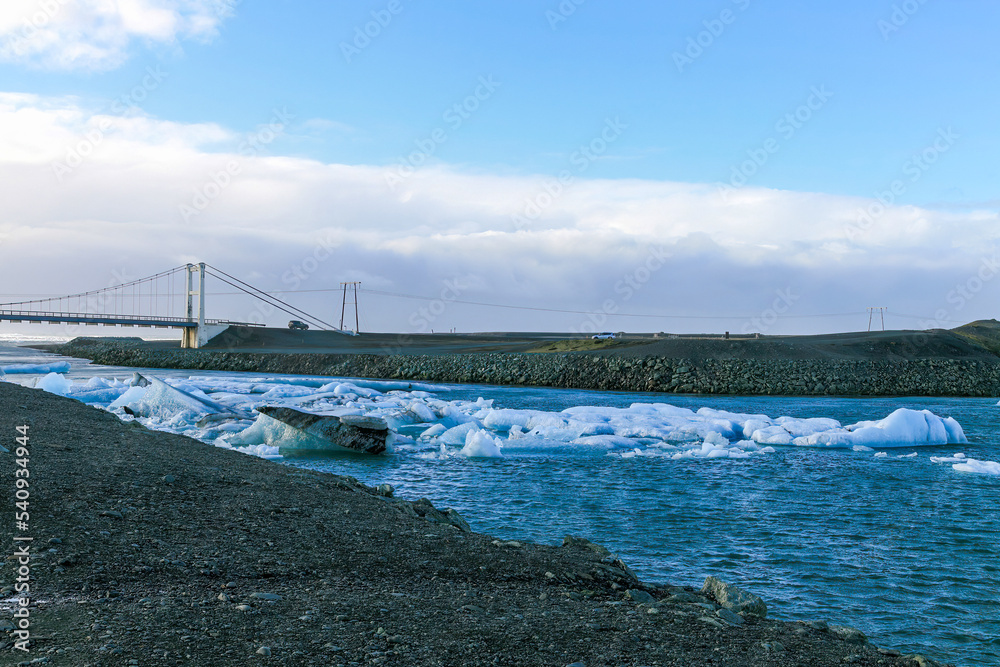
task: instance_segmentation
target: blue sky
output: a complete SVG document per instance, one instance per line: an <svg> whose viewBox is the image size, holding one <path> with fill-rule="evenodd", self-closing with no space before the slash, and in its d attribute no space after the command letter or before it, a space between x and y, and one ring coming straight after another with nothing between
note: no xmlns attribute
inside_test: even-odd
<svg viewBox="0 0 1000 667"><path fill-rule="evenodd" d="M171 239L158 247L166 257L104 245L98 255L107 263L186 261L199 246L269 289L287 288L280 277L309 250L311 237L335 230L347 258L367 257L365 266L325 265L315 280L361 279L374 288L433 296L448 277L465 276L469 299L595 310L657 242L669 246L676 260L621 310L655 313L667 286L691 280L685 313L735 316L711 324L739 329L749 315L766 310L775 292L791 287L801 291L801 318L786 317L771 330L850 329L852 320L806 320L887 301L910 321L991 316L981 289L958 310L950 298L994 248L1000 139L995 122L1000 54L994 35L1000 7L990 1L824 2L560 2L420 3L406 0L345 3L128 0L109 13L88 0L40 16L44 3L18 0L0 13L0 90L32 96L9 104L8 132L23 143L45 124L14 130L32 108L66 134L65 149L39 141L37 163L50 169L104 116L116 127L91 158L65 179L32 181L46 207L11 206L3 223L8 238L42 243L44 229L131 227L142 237ZM465 328L577 328L579 319L479 312L452 304L449 325ZM241 159L241 181L193 218L176 212L226 158ZM159 208L150 211L122 196L115 207L87 199L87 191L112 195L126 172ZM570 180L528 229L509 226L562 172ZM260 262L270 228L287 224L278 211L297 217L272 268ZM879 198L890 207L857 233L843 231ZM407 328L409 319L373 303L378 329ZM704 325L660 319L627 323L646 330ZM44 33L15 48L28 20ZM275 135L261 134L278 112L283 120ZM66 253L74 271L92 271ZM407 271L377 270L378 261ZM692 281L697 266L712 270ZM241 238L239 254L226 239ZM137 105L123 114L122 98Z"/></svg>
<svg viewBox="0 0 1000 667"><path fill-rule="evenodd" d="M341 45L354 46L355 30L372 21L371 12L387 12L387 2L357 2L347 6L321 2L240 4L211 43L149 49L133 44L134 55L123 67L107 72L44 73L10 64L2 72L15 90L77 95L98 105L131 89L149 67L159 67L168 75L165 85L141 103L148 114L181 122L212 122L246 132L267 119L273 106L288 108L300 122L319 118L336 123L328 129L312 128L280 145L287 152L330 162L387 165L443 123L442 114L475 90L479 76L492 76L501 86L434 156L441 161L484 169L536 173L556 172L580 143L587 142L606 116L621 116L630 131L593 173L611 178L630 177L697 182L728 180L734 167L775 132L775 124L806 101L813 86L825 86L834 95L752 180L763 187L867 196L896 176L902 162L931 142L939 127L954 127L964 141L906 197L913 204L992 200L997 171L993 157L1000 147L995 129L1000 53L992 44L1000 6L986 2L928 2L886 39L878 22L892 22L894 2L784 3L585 2L553 28L545 12L558 12L559 2L477 3L475 10L400 0L400 12L348 62ZM734 18L681 72L673 58L727 9Z"/></svg>

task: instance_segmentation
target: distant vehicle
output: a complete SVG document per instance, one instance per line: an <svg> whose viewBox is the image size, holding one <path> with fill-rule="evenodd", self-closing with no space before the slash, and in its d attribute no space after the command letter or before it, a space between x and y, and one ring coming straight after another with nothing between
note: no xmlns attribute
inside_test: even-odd
<svg viewBox="0 0 1000 667"><path fill-rule="evenodd" d="M616 334L611 332L601 332L603 333L593 335L592 338L594 340L600 340L613 339L617 338Z"/></svg>
<svg viewBox="0 0 1000 667"><path fill-rule="evenodd" d="M308 324L298 320L290 320L287 327L291 330L300 330L304 331L309 329Z"/></svg>

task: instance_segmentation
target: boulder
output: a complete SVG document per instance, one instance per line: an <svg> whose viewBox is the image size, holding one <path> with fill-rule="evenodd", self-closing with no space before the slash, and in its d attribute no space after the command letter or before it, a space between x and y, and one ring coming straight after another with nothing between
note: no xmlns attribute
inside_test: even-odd
<svg viewBox="0 0 1000 667"><path fill-rule="evenodd" d="M604 558L612 555L609 550L602 546L583 538L566 535L563 539L562 547L574 547L586 549L596 553L599 557Z"/></svg>
<svg viewBox="0 0 1000 667"><path fill-rule="evenodd" d="M727 584L716 578L709 576L705 581L701 592L709 596L725 608L744 616L754 616L762 619L766 618L767 610L766 605L760 597L751 594L732 584Z"/></svg>

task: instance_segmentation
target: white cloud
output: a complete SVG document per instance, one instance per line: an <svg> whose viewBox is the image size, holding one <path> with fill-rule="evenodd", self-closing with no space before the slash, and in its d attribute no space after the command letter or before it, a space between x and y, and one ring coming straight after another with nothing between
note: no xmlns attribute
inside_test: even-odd
<svg viewBox="0 0 1000 667"><path fill-rule="evenodd" d="M237 0L5 0L0 6L0 59L46 68L104 70L116 67L126 59L132 43L171 45L182 39L207 41L216 36L220 23L231 14Z"/></svg>
<svg viewBox="0 0 1000 667"><path fill-rule="evenodd" d="M987 281L959 308L948 293L974 275L997 248L997 211L950 212L906 207L890 208L859 228L859 214L873 203L861 198L745 188L722 200L713 186L640 180L578 180L557 197L544 198L546 177L469 174L446 168L422 169L391 191L381 167L332 164L280 156L281 138L258 153L238 150L244 136L212 124L190 125L159 120L137 113L122 118L90 113L72 100L0 93L0 228L4 258L5 292L67 292L106 285L115 270L143 276L189 261L207 261L268 290L336 288L341 280L362 280L363 288L436 297L448 281L461 280L463 300L578 310L603 310L609 301L617 312L696 317L727 315L720 320L609 317L520 311L451 303L433 328L470 330L582 328L691 331L740 330L748 319L769 307L778 291L791 289L798 297L789 312L769 332L864 327L866 306L890 305L890 312L934 316L940 310L956 323L991 315L999 285ZM421 303L362 293L362 306L371 326L386 330L412 329ZM338 295L302 292L289 298L330 319ZM226 297L209 305L212 316L246 319L254 305ZM531 201L545 203L536 218L518 228L511 219ZM859 320L810 319L806 316L857 311ZM671 256L664 266L647 273L659 251Z"/></svg>

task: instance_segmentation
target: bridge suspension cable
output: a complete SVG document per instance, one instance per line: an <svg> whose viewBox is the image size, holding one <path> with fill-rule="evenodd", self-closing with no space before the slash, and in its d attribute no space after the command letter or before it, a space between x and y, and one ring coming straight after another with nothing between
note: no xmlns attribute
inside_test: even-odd
<svg viewBox="0 0 1000 667"><path fill-rule="evenodd" d="M205 319L203 298L205 294L204 278L207 274L236 289L235 293L248 295L316 328L341 331L338 327L315 316L216 267L205 264L185 264L156 274L94 290L59 296L44 295L34 298L0 303L0 321L61 323L72 324L172 327L188 330L196 327L200 337L204 325L231 325L262 326L258 324ZM196 291L191 279L193 272L203 271ZM198 299L197 318L193 304Z"/></svg>
<svg viewBox="0 0 1000 667"><path fill-rule="evenodd" d="M211 265L206 265L207 272L214 277L247 294L265 302L280 310L313 326L340 331L338 327L322 320L290 304Z"/></svg>
<svg viewBox="0 0 1000 667"><path fill-rule="evenodd" d="M169 278L178 273L186 270L186 266L180 266L154 275L99 289L68 295L43 297L35 299L0 303L0 307L43 305L51 306L53 302L58 302L61 310L63 302L78 301L113 292L116 303L116 310L123 306L127 296L134 301L141 295L141 290L137 296L137 288ZM173 291L168 289L168 293Z"/></svg>
<svg viewBox="0 0 1000 667"><path fill-rule="evenodd" d="M62 314L79 318L90 316L116 316L155 320L167 320L180 319L174 317L175 302L184 293L177 288L176 276L187 270L187 266L179 266L156 274L95 290L59 296L47 296L30 299L0 303L0 310L25 314L45 312L51 315ZM161 314L164 307L169 311L167 317Z"/></svg>

